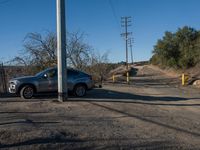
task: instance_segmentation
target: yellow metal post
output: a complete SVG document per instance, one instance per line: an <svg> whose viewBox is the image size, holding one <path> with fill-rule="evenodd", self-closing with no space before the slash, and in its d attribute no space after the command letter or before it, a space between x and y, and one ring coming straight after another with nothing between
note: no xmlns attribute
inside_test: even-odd
<svg viewBox="0 0 200 150"><path fill-rule="evenodd" d="M112 76L113 82L114 84L115 81L115 75Z"/></svg>
<svg viewBox="0 0 200 150"><path fill-rule="evenodd" d="M129 72L127 72L127 82L128 84L130 80L129 77Z"/></svg>
<svg viewBox="0 0 200 150"><path fill-rule="evenodd" d="M189 77L189 76L185 74L182 74L182 84L183 86L186 85L187 81L188 83Z"/></svg>
<svg viewBox="0 0 200 150"><path fill-rule="evenodd" d="M182 74L182 84L184 87L185 83L185 74Z"/></svg>

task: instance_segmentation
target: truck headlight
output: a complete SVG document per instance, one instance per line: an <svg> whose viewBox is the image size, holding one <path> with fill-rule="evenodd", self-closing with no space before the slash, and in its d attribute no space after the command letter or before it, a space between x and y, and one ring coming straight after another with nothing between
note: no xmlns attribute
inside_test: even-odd
<svg viewBox="0 0 200 150"><path fill-rule="evenodd" d="M9 82L9 86L11 89L15 89L17 84L21 83L17 80L14 80Z"/></svg>

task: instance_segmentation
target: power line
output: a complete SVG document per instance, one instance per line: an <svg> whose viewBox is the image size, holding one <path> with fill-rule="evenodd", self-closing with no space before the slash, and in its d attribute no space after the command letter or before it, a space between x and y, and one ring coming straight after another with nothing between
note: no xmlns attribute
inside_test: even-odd
<svg viewBox="0 0 200 150"><path fill-rule="evenodd" d="M110 6L113 16L113 17L115 21L117 30L118 30L119 34L122 32L120 22L120 17L117 15L116 10L112 1L113 0L108 0Z"/></svg>
<svg viewBox="0 0 200 150"><path fill-rule="evenodd" d="M113 15L119 29L120 31L120 25L118 17L119 18L118 16L117 18L117 12L116 14L115 8L113 4L112 0L109 0L109 2Z"/></svg>

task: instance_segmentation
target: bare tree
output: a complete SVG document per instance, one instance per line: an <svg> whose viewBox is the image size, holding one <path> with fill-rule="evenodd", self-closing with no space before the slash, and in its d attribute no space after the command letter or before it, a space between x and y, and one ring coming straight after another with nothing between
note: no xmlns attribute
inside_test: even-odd
<svg viewBox="0 0 200 150"><path fill-rule="evenodd" d="M75 32L77 33L68 34L69 36L67 40L67 50L68 64L72 65L71 66L81 70L85 70L85 66L86 67L91 64L90 63L91 55L93 50L91 46L87 44L83 41L85 35L83 33Z"/></svg>
<svg viewBox="0 0 200 150"><path fill-rule="evenodd" d="M56 65L57 56L56 43L56 37L55 33L50 32L44 37L42 37L42 35L38 33L30 33L26 35L24 47L25 47L25 53L28 55L25 57L28 57L30 61L30 65L37 66L41 68L41 69L45 69L44 68Z"/></svg>
<svg viewBox="0 0 200 150"><path fill-rule="evenodd" d="M94 51L91 57L90 64L87 68L86 71L93 75L93 78L98 81L99 81L103 82L102 81L107 78L108 73L110 72L108 56L108 54L110 53L106 52L103 54L102 55L97 52L95 54Z"/></svg>
<svg viewBox="0 0 200 150"><path fill-rule="evenodd" d="M18 65L27 66L26 69L30 72L34 73L44 69L45 68L53 66L56 66L57 60L57 49L56 34L51 32L48 32L47 34L43 36L39 33L28 33L24 40L24 49L23 54L14 58L12 62ZM101 55L99 53L95 52L93 48L83 40L85 39L85 33L76 32L74 33L68 33L66 49L68 66L87 72L99 78L99 77L103 78L105 75L107 71L108 53ZM30 70L28 69L31 68Z"/></svg>

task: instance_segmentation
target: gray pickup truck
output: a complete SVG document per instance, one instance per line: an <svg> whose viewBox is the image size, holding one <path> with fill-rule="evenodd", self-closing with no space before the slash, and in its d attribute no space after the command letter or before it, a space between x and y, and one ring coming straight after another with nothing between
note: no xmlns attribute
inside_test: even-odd
<svg viewBox="0 0 200 150"><path fill-rule="evenodd" d="M57 76L57 68L55 67L53 68L49 68L39 73L34 76L27 76L11 79L9 82L9 91L10 93L14 93L21 96L22 98L27 99L31 99L36 93L53 92L57 92L58 88L57 83L58 85ZM92 79L92 76L80 71L68 68L67 71L67 79L68 91L72 91L75 96L81 97L85 95L87 90L89 90L93 88L94 87L94 83Z"/></svg>

